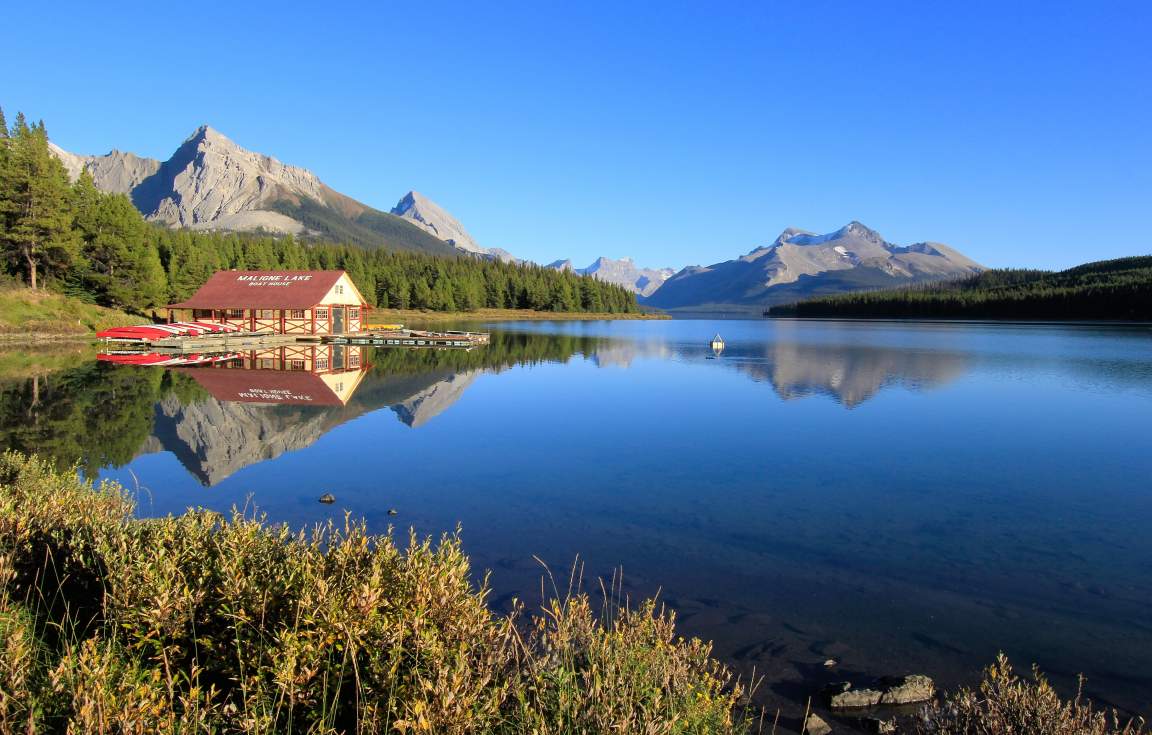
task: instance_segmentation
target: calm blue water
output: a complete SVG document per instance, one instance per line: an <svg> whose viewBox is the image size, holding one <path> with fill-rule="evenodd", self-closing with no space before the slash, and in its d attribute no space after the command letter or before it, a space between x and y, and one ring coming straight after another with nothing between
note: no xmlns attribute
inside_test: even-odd
<svg viewBox="0 0 1152 735"><path fill-rule="evenodd" d="M382 532L390 524L429 535L460 529L478 571L490 570L494 605L539 601L543 560L564 580L577 557L588 580L623 568L626 589L633 598L657 593L679 613L683 630L716 641L716 653L742 671L766 674L763 699L800 705L821 681L923 671L946 684L969 683L1000 649L1024 669L1035 661L1062 686L1084 671L1090 696L1152 715L1152 332L1149 328L760 321L500 323L491 349L465 353L372 352L346 406L269 406L231 402L178 373L139 393L148 405L124 450L97 473L140 489L140 514L159 515L198 505L225 511L234 505L252 504L276 520L300 526L351 512ZM159 375L161 368L102 368L94 376ZM728 342L718 359L706 345L716 331ZM338 497L331 507L316 503L325 491ZM829 672L821 663L830 656L841 663Z"/></svg>

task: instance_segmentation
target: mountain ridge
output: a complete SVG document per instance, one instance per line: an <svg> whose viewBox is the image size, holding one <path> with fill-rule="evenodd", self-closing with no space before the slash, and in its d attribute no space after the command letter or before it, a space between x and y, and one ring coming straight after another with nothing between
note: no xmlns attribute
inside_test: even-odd
<svg viewBox="0 0 1152 735"><path fill-rule="evenodd" d="M463 251L480 256L492 257L509 262L520 262L510 252L499 248L484 248L477 243L458 220L438 204L415 190L409 190L389 212L424 229L436 237Z"/></svg>
<svg viewBox="0 0 1152 735"><path fill-rule="evenodd" d="M407 220L376 209L332 189L306 168L288 165L271 156L245 149L208 125L201 125L178 146L170 158L162 162L115 149L104 155L77 155L50 143L51 148L73 180L87 169L98 189L128 195L147 220L168 226L210 230L246 231L261 230L279 234L328 237L371 247L422 252L438 255L455 255L461 251Z"/></svg>
<svg viewBox="0 0 1152 735"><path fill-rule="evenodd" d="M854 220L834 232L819 234L793 227L786 228L770 245L760 246L737 258L706 266L689 266L672 276L644 302L653 307L671 309L731 306L764 306L818 295L959 277L981 272L985 268L947 245L928 241L902 246L889 242L878 232Z"/></svg>
<svg viewBox="0 0 1152 735"><path fill-rule="evenodd" d="M72 179L87 171L99 189L128 195L148 220L164 225L199 230L262 231L445 256L466 255L526 264L504 249L482 247L451 213L416 190L409 190L390 211L382 211L334 190L308 169L283 163L275 157L245 149L210 125L200 125L164 162L115 149L101 156L81 156L50 144ZM810 297L981 273L983 267L945 244L927 241L901 246L888 242L876 231L855 220L825 235L789 226L774 240L732 260L680 269L639 267L631 258L612 259L603 255L584 268L575 268L570 260L558 260L542 267L572 271L627 288L647 305L664 309L766 306Z"/></svg>
<svg viewBox="0 0 1152 735"><path fill-rule="evenodd" d="M617 259L600 256L591 264L584 268L574 268L571 259L556 260L544 267L556 270L568 270L584 275L589 275L609 283L622 286L641 297L648 296L657 291L664 282L676 272L673 268L648 268L636 266L631 256Z"/></svg>

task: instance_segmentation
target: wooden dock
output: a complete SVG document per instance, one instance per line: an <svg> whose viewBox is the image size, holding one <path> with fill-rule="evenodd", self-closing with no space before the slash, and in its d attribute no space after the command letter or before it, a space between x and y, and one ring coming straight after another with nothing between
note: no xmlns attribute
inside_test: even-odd
<svg viewBox="0 0 1152 735"><path fill-rule="evenodd" d="M128 348L146 348L153 351L184 354L254 350L301 344L369 345L383 347L406 348L467 349L490 344L489 333L448 331L440 332L413 330L375 330L343 334L277 334L265 332L234 333L132 340L118 339L105 341Z"/></svg>
<svg viewBox="0 0 1152 735"><path fill-rule="evenodd" d="M401 330L395 331L362 332L350 334L324 336L324 343L397 347L411 347L470 348L489 344L491 336L487 333L450 331L440 332Z"/></svg>

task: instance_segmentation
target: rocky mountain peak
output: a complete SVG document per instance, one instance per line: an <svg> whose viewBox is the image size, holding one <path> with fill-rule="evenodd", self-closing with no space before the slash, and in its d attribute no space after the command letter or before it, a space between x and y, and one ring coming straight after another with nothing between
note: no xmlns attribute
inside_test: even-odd
<svg viewBox="0 0 1152 735"><path fill-rule="evenodd" d="M821 235L808 231L791 227L784 230L773 244L778 246L784 244L803 246L821 245L829 242L849 240L860 242L865 242L875 245L884 245L885 241L879 233L857 221L853 221L833 232Z"/></svg>
<svg viewBox="0 0 1152 735"><path fill-rule="evenodd" d="M193 132L186 140L191 140L202 139L210 137L217 137L224 138L224 136L208 124L202 124L196 128Z"/></svg>
<svg viewBox="0 0 1152 735"><path fill-rule="evenodd" d="M787 241L798 235L802 235L813 236L815 233L794 227L789 227L783 230L773 243L777 245Z"/></svg>
<svg viewBox="0 0 1152 735"><path fill-rule="evenodd" d="M390 213L407 220L421 227L438 238L464 251L479 254L489 254L487 250L478 245L458 220L433 201L413 189L403 196Z"/></svg>
<svg viewBox="0 0 1152 735"><path fill-rule="evenodd" d="M249 153L253 155L258 155L245 150L229 138L210 126L206 124L198 127L183 141L173 158L177 157L181 150L189 149L194 150L202 150L211 148L220 149L229 149L239 153Z"/></svg>
<svg viewBox="0 0 1152 735"><path fill-rule="evenodd" d="M273 202L286 197L305 198L324 203L329 191L312 172L304 168L287 165L272 157L247 150L209 126L203 125L194 131L156 173L132 192L133 201L148 219L172 225L194 227L220 227L224 229L252 229L256 227L285 232L300 232L303 228L299 223L269 209Z"/></svg>
<svg viewBox="0 0 1152 735"><path fill-rule="evenodd" d="M615 260L601 255L587 267L574 269L570 260L566 259L552 262L546 267L558 270L571 270L582 275L590 275L603 281L621 286L643 297L653 294L675 271L670 268L648 268L638 267L630 256Z"/></svg>
<svg viewBox="0 0 1152 735"><path fill-rule="evenodd" d="M856 236L861 237L878 242L884 242L883 237L876 231L864 225L858 221L854 220L836 232L841 236Z"/></svg>
<svg viewBox="0 0 1152 735"><path fill-rule="evenodd" d="M435 206L434 203L422 194L414 190L409 190L401 199L397 206Z"/></svg>

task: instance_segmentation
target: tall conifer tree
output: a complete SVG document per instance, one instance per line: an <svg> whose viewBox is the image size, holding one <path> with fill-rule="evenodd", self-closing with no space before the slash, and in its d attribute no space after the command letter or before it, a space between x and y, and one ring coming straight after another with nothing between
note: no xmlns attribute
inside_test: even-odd
<svg viewBox="0 0 1152 735"><path fill-rule="evenodd" d="M49 150L47 134L42 124L28 127L21 112L17 118L3 173L4 179L0 184L0 217L4 227L0 232L0 245L10 266L24 273L31 288L37 289L44 278L62 275L73 262L75 248L70 211L70 187L65 169Z"/></svg>

